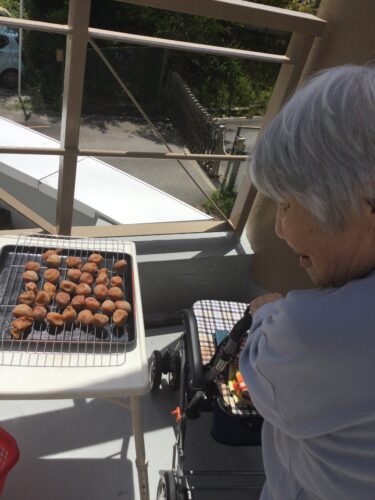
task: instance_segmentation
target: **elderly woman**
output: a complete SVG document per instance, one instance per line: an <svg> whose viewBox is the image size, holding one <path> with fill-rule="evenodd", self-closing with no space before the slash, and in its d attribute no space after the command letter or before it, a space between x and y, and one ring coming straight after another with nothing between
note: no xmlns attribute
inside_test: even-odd
<svg viewBox="0 0 375 500"><path fill-rule="evenodd" d="M319 73L298 90L271 123L257 145L252 165L252 178L257 189L277 202L276 232L299 257L299 263L311 278L317 289L290 292L284 298L277 294L259 296L250 305L254 321L247 343L241 354L240 367L255 405L264 418L262 434L263 456L267 479L260 500L375 500L375 174L375 67L342 66Z"/></svg>

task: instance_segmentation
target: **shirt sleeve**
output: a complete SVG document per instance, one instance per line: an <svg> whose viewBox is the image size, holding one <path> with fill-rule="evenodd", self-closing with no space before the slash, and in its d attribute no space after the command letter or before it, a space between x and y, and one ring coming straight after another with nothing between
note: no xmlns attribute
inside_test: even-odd
<svg viewBox="0 0 375 500"><path fill-rule="evenodd" d="M358 385L362 379L364 385L368 386L368 378L374 371L367 361L369 357L361 340L362 331L356 331L357 338L352 334L358 321L351 309L347 312L343 303L342 321L338 321L338 317L332 308L332 293L324 291L300 291L289 293L287 297L261 307L255 312L248 340L240 356L240 370L248 387L255 406L262 416L281 431L294 438L308 438L327 433L354 424L357 418L367 412L364 406L370 401L369 393L363 389L358 390ZM364 366L353 363L353 356L363 360ZM355 374L351 371L354 366Z"/></svg>
<svg viewBox="0 0 375 500"><path fill-rule="evenodd" d="M270 371L267 366L272 356L269 341L270 325L274 322L274 317L277 313L274 304L266 304L257 310L253 317L253 322L246 345L242 351L240 357L240 370L249 389L252 400L260 414L278 428L282 428L284 426L278 405L276 392L273 381L276 371L274 366ZM264 362L267 355L268 361Z"/></svg>

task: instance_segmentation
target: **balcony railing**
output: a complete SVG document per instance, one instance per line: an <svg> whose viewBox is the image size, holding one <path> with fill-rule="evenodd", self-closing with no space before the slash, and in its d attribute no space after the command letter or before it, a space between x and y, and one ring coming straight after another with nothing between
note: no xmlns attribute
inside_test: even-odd
<svg viewBox="0 0 375 500"><path fill-rule="evenodd" d="M23 147L0 147L0 153L60 155L60 161L56 216L56 226L52 225L40 215L34 212L3 190L0 191L0 199L32 221L46 232L66 235L117 236L203 232L212 231L233 231L236 236L240 236L246 223L254 197L254 192L249 179L244 178L230 217L224 221L207 221L85 227L72 227L73 206L78 155L137 158L198 160L246 160L245 155L220 155L184 154L136 151L79 149L79 136L86 56L88 43L95 47L94 39L103 39L128 43L247 59L280 63L280 71L263 122L263 127L273 117L289 94L297 84L314 39L322 34L326 23L315 16L239 0L191 0L187 2L177 2L173 0L116 0L132 4L203 16L291 33L289 45L284 55L265 53L171 40L98 29L89 27L91 0L69 0L68 25L62 25L30 20L0 17L0 25L66 35L66 50L60 148L46 149Z"/></svg>

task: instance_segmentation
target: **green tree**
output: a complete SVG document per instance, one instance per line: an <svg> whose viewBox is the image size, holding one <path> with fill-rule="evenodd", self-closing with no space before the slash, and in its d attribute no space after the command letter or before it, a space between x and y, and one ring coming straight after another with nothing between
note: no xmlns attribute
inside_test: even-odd
<svg viewBox="0 0 375 500"><path fill-rule="evenodd" d="M111 0L92 0L90 25L94 27L180 40L266 52L285 53L289 36L267 30L255 30L239 23L231 23L204 17L194 16L115 2ZM204 106L212 109L218 113L230 113L235 108L251 105L254 112L262 112L270 94L279 69L279 65L176 51L171 51L168 63L170 68L178 71ZM65 49L65 40L63 36L28 31L25 36L25 58L29 80L33 85L38 87L45 101L58 108L61 100L62 82L62 66L56 60L56 49ZM105 49L119 71L131 85L132 90L143 100L156 101L156 80L160 69L161 50L155 49L139 51L144 61L134 56L134 51L124 49L124 44L101 41L98 45ZM101 62L89 54L87 69L85 101L90 107L107 100L112 108L118 109L117 103L125 98ZM25 0L26 16L32 19L57 23L66 23L68 14L68 0L52 0ZM318 6L318 0L265 0L257 2L279 7L297 10L315 14ZM15 0L0 0L14 12L19 3ZM121 63L115 63L121 50L123 55Z"/></svg>
<svg viewBox="0 0 375 500"><path fill-rule="evenodd" d="M1 0L0 3L0 7L3 7L7 9L13 17L18 17L19 15L19 0Z"/></svg>

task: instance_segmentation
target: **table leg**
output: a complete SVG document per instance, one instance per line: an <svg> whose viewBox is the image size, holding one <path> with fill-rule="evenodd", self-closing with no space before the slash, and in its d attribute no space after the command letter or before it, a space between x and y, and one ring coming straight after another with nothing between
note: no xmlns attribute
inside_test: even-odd
<svg viewBox="0 0 375 500"><path fill-rule="evenodd" d="M140 495L140 500L150 500L149 491L148 474L147 470L148 464L145 453L144 435L143 430L141 408L139 396L129 396L129 400L132 418L133 433L135 441L136 461L135 459L138 475L138 479Z"/></svg>

